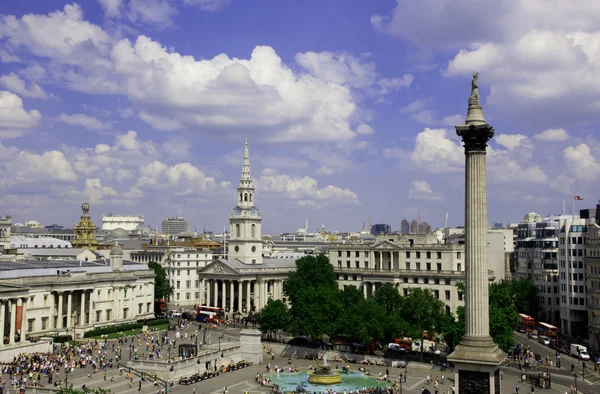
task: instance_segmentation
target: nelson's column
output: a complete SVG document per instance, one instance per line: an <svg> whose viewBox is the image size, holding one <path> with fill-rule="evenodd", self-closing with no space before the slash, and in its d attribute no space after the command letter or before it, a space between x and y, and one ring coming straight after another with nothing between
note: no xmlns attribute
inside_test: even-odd
<svg viewBox="0 0 600 394"><path fill-rule="evenodd" d="M466 266L465 293L465 334L453 353L448 356L449 361L456 365L456 386L459 394L500 394L500 382L499 365L506 355L497 347L489 333L489 306L487 202L486 169L486 151L487 143L494 135L494 128L485 122L479 99L477 73L474 73L472 83L472 89L468 104L468 114L464 125L456 127L457 135L462 137L465 153L465 262Z"/></svg>

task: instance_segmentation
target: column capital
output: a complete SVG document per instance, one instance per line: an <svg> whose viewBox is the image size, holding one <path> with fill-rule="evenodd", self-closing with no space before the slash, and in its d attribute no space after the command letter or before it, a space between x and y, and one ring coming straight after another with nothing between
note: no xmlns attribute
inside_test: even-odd
<svg viewBox="0 0 600 394"><path fill-rule="evenodd" d="M488 124L481 124L479 125L473 125L455 126L457 135L462 138L463 145L466 153L474 151L480 151L485 152L487 147L487 143L494 135L494 128Z"/></svg>

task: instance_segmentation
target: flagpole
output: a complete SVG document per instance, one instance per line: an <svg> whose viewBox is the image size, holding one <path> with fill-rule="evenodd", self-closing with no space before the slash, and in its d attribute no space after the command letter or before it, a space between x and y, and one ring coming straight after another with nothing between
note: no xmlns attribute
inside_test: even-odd
<svg viewBox="0 0 600 394"><path fill-rule="evenodd" d="M572 206L572 214L574 218L575 215L575 199L576 201L575 197L573 197Z"/></svg>

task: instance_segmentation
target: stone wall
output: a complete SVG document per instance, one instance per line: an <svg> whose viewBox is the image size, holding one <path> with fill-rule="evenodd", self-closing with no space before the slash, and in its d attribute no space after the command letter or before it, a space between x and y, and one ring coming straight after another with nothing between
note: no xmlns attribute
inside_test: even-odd
<svg viewBox="0 0 600 394"><path fill-rule="evenodd" d="M23 344L17 343L13 345L7 345L0 350L0 362L12 362L14 357L21 353L33 353L38 352L45 353L52 352L53 344L52 339L43 339L35 343L30 343L28 342Z"/></svg>

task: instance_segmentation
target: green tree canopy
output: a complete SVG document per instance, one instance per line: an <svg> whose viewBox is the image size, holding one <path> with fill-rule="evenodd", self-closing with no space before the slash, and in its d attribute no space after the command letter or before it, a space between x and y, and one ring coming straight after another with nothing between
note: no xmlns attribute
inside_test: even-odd
<svg viewBox="0 0 600 394"><path fill-rule="evenodd" d="M290 273L283 286L284 293L289 299L291 303L290 313L291 317L291 325L294 331L317 338L321 338L323 334L331 334L335 332L336 321L342 309L340 293L335 274L327 256L322 254L315 256L311 255L300 258L296 262L296 270Z"/></svg>
<svg viewBox="0 0 600 394"><path fill-rule="evenodd" d="M390 315L393 311L401 309L403 301L401 296L396 288L390 284L385 284L375 291L374 297L374 301L379 305L383 307L386 314Z"/></svg>
<svg viewBox="0 0 600 394"><path fill-rule="evenodd" d="M173 293L173 289L167 276L166 270L159 264L155 262L149 262L148 267L154 270L155 276L154 295L155 299L168 299Z"/></svg>
<svg viewBox="0 0 600 394"><path fill-rule="evenodd" d="M289 311L286 305L280 300L269 299L266 304L260 312L259 324L261 332L266 333L276 332L278 330L284 330L288 328L289 324Z"/></svg>
<svg viewBox="0 0 600 394"><path fill-rule="evenodd" d="M440 332L439 325L442 317L445 313L445 304L440 300L436 298L432 292L427 289L419 288L411 288L407 296L403 298L402 307L402 314L411 328L410 336L420 338L423 331L427 330L431 333Z"/></svg>
<svg viewBox="0 0 600 394"><path fill-rule="evenodd" d="M513 280L502 282L508 286L510 293L513 298L516 310L520 313L523 313L534 317L537 321L538 317L538 312L539 308L537 294L537 289L530 279L513 279Z"/></svg>
<svg viewBox="0 0 600 394"><path fill-rule="evenodd" d="M515 310L513 297L510 290L510 284L506 282L502 284L492 283L489 289L490 311L490 334L496 343L503 351L507 351L514 346L515 342L513 336L513 332L518 322L518 315Z"/></svg>

